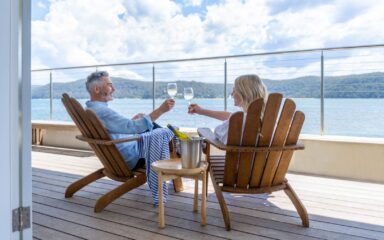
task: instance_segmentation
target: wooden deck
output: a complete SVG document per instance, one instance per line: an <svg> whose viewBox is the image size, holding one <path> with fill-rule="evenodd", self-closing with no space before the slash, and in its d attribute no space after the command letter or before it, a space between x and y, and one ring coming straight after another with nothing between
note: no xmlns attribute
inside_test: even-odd
<svg viewBox="0 0 384 240"><path fill-rule="evenodd" d="M193 213L193 181L184 180L185 191L175 194L172 189L165 209L166 229L158 229L157 208L153 207L149 190L147 184L128 193L111 204L102 213L93 213L93 207L96 199L103 193L115 187L117 183L107 179L102 179L78 192L73 198L64 199L64 190L71 182L100 167L98 160L88 154L73 152L66 156L61 151L49 153L38 151L32 151L33 171L33 239L227 239L384 239L384 185L292 174L287 177L308 210L310 217L310 228L302 228L300 219L286 195L282 192L266 195L225 195L231 214L232 231L225 230L219 206L212 187L208 187L207 218L207 226L201 227L199 213Z"/></svg>

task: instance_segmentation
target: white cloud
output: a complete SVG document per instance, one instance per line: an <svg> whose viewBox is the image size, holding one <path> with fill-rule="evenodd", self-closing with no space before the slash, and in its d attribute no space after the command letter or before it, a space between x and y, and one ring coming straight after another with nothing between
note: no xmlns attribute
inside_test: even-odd
<svg viewBox="0 0 384 240"><path fill-rule="evenodd" d="M43 2L39 1L37 4L38 7L42 9L46 9L47 7Z"/></svg>
<svg viewBox="0 0 384 240"><path fill-rule="evenodd" d="M209 37L216 41L217 46L227 51L223 53L225 54L241 53L254 51L260 49L260 46L265 43L267 39L265 26L268 22L269 18L266 5L264 1L247 1L243 3L242 1L228 0L223 4L219 4L207 7L206 19L204 23L206 32L208 33Z"/></svg>
<svg viewBox="0 0 384 240"><path fill-rule="evenodd" d="M362 45L379 42L371 38L374 36L378 39L383 39L384 35L384 31L378 31L380 27L380 22L384 22L384 17L381 13L384 9L384 2L376 2L372 5L372 1L337 1L330 4L319 5L312 8L307 8L297 12L288 11L281 13L274 17L275 22L274 27L268 33L269 36L276 39L291 41L292 43L283 48L298 49L356 45ZM355 9L350 13L345 9Z"/></svg>
<svg viewBox="0 0 384 240"><path fill-rule="evenodd" d="M184 0L183 2L185 6L192 6L194 7L201 6L202 2L202 0Z"/></svg>
<svg viewBox="0 0 384 240"><path fill-rule="evenodd" d="M161 23L161 21L171 18L175 15L181 12L181 10L177 4L171 1L167 0L130 0L126 1L121 1L121 3L125 8L128 15L133 18L142 20L147 19L151 19L157 21L157 23Z"/></svg>
<svg viewBox="0 0 384 240"><path fill-rule="evenodd" d="M104 67L101 68L97 70L104 70L109 72L112 77L126 78L134 80L150 80L146 77L148 76L144 76L139 73L135 71L130 70L125 68ZM147 69L150 70L150 68Z"/></svg>
<svg viewBox="0 0 384 240"><path fill-rule="evenodd" d="M113 63L216 56L223 55L244 54L271 51L289 50L350 45L362 45L382 42L384 32L381 28L384 21L384 1L350 1L342 0L304 8L288 8L273 15L267 0L225 0L209 5L198 13L183 15L182 6L170 0L112 0L108 1L74 0L59 1L52 0L44 20L32 21L32 64L34 69L38 68L76 66ZM263 62L261 57L257 66L250 63L248 68L237 71L239 74L256 68L263 70L266 74L276 72L285 77L307 73L319 71L319 63L309 63L298 67L271 66ZM119 75L147 81L150 75L128 68L110 68ZM187 64L175 64L180 68L168 77L183 78L182 73L192 69L184 66L204 64L200 63L191 63ZM221 79L220 75L208 73L199 74L191 73L189 78L204 79L208 81L218 81L213 79ZM201 6L201 0L184 0L184 6ZM224 65L219 61L217 69Z"/></svg>

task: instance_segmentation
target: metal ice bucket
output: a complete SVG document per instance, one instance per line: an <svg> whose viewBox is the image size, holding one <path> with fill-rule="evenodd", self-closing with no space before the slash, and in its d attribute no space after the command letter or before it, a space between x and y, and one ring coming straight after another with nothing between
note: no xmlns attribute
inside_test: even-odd
<svg viewBox="0 0 384 240"><path fill-rule="evenodd" d="M187 140L180 140L181 150L181 158L182 168L188 168L186 169L197 168L199 165L201 160L202 150L202 144L204 140L204 138L200 137L191 137L191 139Z"/></svg>

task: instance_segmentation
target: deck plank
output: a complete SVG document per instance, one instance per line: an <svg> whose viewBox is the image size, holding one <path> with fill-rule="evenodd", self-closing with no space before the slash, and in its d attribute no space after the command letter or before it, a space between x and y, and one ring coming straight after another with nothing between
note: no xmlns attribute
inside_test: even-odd
<svg viewBox="0 0 384 240"><path fill-rule="evenodd" d="M191 207L190 211L180 211L180 215L169 215L166 208L166 228L162 230L158 228L157 215L157 209L148 204L143 208L140 209L140 204L137 202L129 207L119 204L114 204L110 206L100 214L91 213L94 202L94 199L90 198L90 194L86 194L86 196L77 196L76 203L60 202L61 194L58 193L54 194L50 191L46 191L38 189L39 196L34 196L40 200L44 197L43 202L52 206L60 204L60 208L68 210L74 209L75 211L88 216L96 218L101 218L115 222L118 217L120 223L124 222L128 226L139 228L149 231L158 231L164 234L183 239L217 239L228 238L249 239L253 239L255 235L241 232L240 231L226 232L223 227L210 224L205 227L200 227L200 215L193 213ZM261 239L266 239L260 234L257 236Z"/></svg>
<svg viewBox="0 0 384 240"><path fill-rule="evenodd" d="M35 239L51 239L51 236L57 235L56 239L98 239L68 229L77 228L87 231L99 231L115 239L218 239L384 239L384 184L368 183L293 174L287 174L288 178L309 212L311 228L301 227L299 218L292 204L283 192L259 195L224 194L231 213L232 231L225 231L220 209L211 184L207 201L207 227L200 226L200 215L192 212L193 194L193 180L184 180L185 190L180 193L171 192L165 208L166 220L166 229L157 228L157 208L152 207L152 200L148 186L144 185L125 194L111 204L101 213L93 213L93 207L96 199L106 192L116 187L119 183L103 178L79 191L71 198L65 199L63 194L67 185L101 166L99 162L94 156L79 157L40 152L33 152L33 226Z"/></svg>
<svg viewBox="0 0 384 240"><path fill-rule="evenodd" d="M122 236L117 235L106 231L100 230L101 226L95 226L89 227L84 224L83 219L79 222L74 221L70 219L65 219L65 217L59 214L67 215L71 212L58 211L58 209L54 207L49 208L46 206L34 203L33 206L33 217L34 221L44 226L60 231L68 233L83 239L103 239L120 240L133 239ZM50 239L55 239L54 237Z"/></svg>
<svg viewBox="0 0 384 240"><path fill-rule="evenodd" d="M287 224L286 231L281 231L286 240L289 236L289 229L297 225L294 229L300 234L304 234L309 238L311 235L306 234L306 229L301 227L299 218L297 216L292 217L270 213L263 211L251 211L248 209L243 213L241 208L233 207L234 213L241 212L240 216L234 215L234 219L238 219L247 225L251 223L259 224L260 218L256 219L252 219L254 215L257 216L262 216L268 219L282 221L286 220ZM39 183L40 187L49 188L50 193L56 190L61 198L64 191L65 186L71 182L62 177L58 179L49 179L49 174L35 173L34 176L34 184ZM131 206L136 208L140 208L138 201L146 202L147 206L151 206L151 200L149 191L145 189L137 189L130 194L126 194L114 203L124 206ZM85 190L76 194L77 197L81 197L90 198L94 200L104 192L102 189L108 190L111 184L98 183L83 189ZM171 195L169 202L173 204L168 207L167 205L166 214L172 214L172 210L167 210L174 208L175 203L182 205L177 209L188 209L188 207L192 206L192 197L180 197ZM222 226L221 213L217 207L215 211L215 218L210 219L211 213L210 207L208 205L208 218L211 224L215 221L218 226ZM319 231L312 236L317 237L325 237L332 240L334 235L340 237L338 234L330 233L327 231ZM347 234L356 230L354 228L344 227L344 229L338 230L345 233L344 238L353 239L353 235ZM269 221L269 223L264 225L264 227L281 230L281 226L274 221ZM326 230L332 227L333 224L325 224L320 221L320 228ZM360 237L370 233L359 230ZM53 186L46 184L46 186L42 186L40 185L48 182L55 185ZM128 201L124 201L124 199L135 200L131 205ZM271 210L270 207L262 206L264 210ZM182 214L184 218L191 212L187 212ZM299 236L293 236L294 240L300 238ZM295 216L296 212L288 212ZM245 228L240 223L238 227ZM199 221L199 217L197 216L195 221ZM93 203L88 205L92 208ZM154 208L155 215L157 210ZM36 189L39 186L34 185ZM245 222L244 219L250 220ZM47 176L45 178L40 176ZM77 198L76 201L80 201Z"/></svg>
<svg viewBox="0 0 384 240"><path fill-rule="evenodd" d="M79 240L86 239L80 237L74 236L68 233L61 232L46 226L40 225L38 220L38 216L35 217L37 217L36 221L34 218L33 231L33 238L36 239L46 239L65 240ZM48 219L51 217L47 216L42 216L46 219Z"/></svg>
<svg viewBox="0 0 384 240"><path fill-rule="evenodd" d="M355 214L357 212L354 210L359 210L359 215L356 216L364 215L376 217L380 220L384 219L379 217L382 217L380 206L377 206L377 211L370 209L365 208L366 204L358 204L354 203L348 204L348 202L342 201L338 201L338 205L334 204L328 206L331 201L327 202L327 199L322 199L320 195L315 198L308 199L304 193L302 199L306 199L309 203L309 207L313 205L321 210L325 208L329 210L346 211L347 213L351 213ZM248 207L259 206L263 207L268 210L270 208L277 207L272 204L275 203L281 205L285 205L285 207L289 207L293 208L292 204L284 194L275 193L267 198L265 196L260 194L261 198L254 197L250 197L250 195L240 195L236 194L226 196L230 203L234 199L240 203L240 206ZM105 189L105 191L112 189L115 185L113 181L100 181L90 186L94 186L99 189ZM180 197L184 197L189 198L193 190L193 186L188 187L186 184L185 189L190 193L184 193L186 192L176 194L176 198ZM213 202L216 201L215 195L211 194L208 196L208 200ZM71 181L64 177L60 178L61 177L55 175L56 179L60 179L60 181L68 181L69 184ZM149 190L144 188L140 188L132 191L132 192ZM353 209L352 210L350 205L355 205L356 209ZM315 199L319 199L320 203L316 202ZM378 220L375 218L372 219L376 222ZM297 214L291 213L295 216ZM44 179L40 180L44 182ZM270 205L270 207L264 205ZM74 180L78 178L73 178ZM44 173L42 176L44 177ZM344 202L344 206L342 203ZM279 209L276 211L280 211Z"/></svg>

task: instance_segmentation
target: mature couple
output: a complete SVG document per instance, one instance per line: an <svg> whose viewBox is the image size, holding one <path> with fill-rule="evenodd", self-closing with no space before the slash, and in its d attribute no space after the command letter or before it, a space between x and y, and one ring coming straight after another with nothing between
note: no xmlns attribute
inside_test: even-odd
<svg viewBox="0 0 384 240"><path fill-rule="evenodd" d="M123 116L108 107L107 102L113 99L112 94L115 90L107 71L101 71L90 74L87 79L86 87L90 95L90 100L86 102L87 108L93 110L103 123L105 127L114 139L118 138L127 137L127 135L138 134L154 129L154 122L163 114L169 111L174 107L175 103L174 99L166 99L159 107L149 114L139 113L134 116L130 119ZM233 89L232 94L234 101L234 105L240 107L246 113L248 107L251 102L258 98L264 98L265 103L268 94L265 86L257 75L244 75L236 78ZM188 113L193 114L198 114L221 120L224 122L215 128L215 135L221 142L226 143L230 116L231 112L209 110L203 108L196 104L191 104L188 109ZM137 142L129 142L118 144L118 148L122 154L128 166L132 169L144 163L138 159L142 159ZM171 139L164 139L169 141Z"/></svg>

